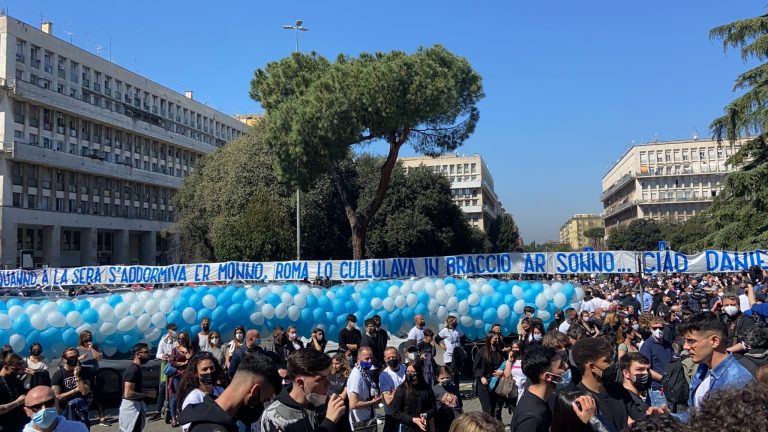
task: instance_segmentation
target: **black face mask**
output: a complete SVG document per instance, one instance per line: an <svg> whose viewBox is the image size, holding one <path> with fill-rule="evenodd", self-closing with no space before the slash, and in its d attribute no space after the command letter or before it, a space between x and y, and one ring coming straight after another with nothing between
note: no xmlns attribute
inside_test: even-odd
<svg viewBox="0 0 768 432"><path fill-rule="evenodd" d="M83 341L87 343L90 342L92 342L92 336L87 336L85 337L84 337Z"/></svg>
<svg viewBox="0 0 768 432"><path fill-rule="evenodd" d="M143 365L149 362L150 358L149 356L141 356L143 357L139 357L140 363Z"/></svg>
<svg viewBox="0 0 768 432"><path fill-rule="evenodd" d="M392 359L387 361L387 365L394 370L399 368L400 363L399 359Z"/></svg>
<svg viewBox="0 0 768 432"><path fill-rule="evenodd" d="M650 387L650 374L640 374L635 376L634 386L638 391L642 392L646 390Z"/></svg>
<svg viewBox="0 0 768 432"><path fill-rule="evenodd" d="M78 365L78 359L76 358L67 358L66 361L67 365L73 367Z"/></svg>
<svg viewBox="0 0 768 432"><path fill-rule="evenodd" d="M207 325L202 325L201 327L203 331L207 332L209 330L210 326L206 324Z"/></svg>
<svg viewBox="0 0 768 432"><path fill-rule="evenodd" d="M242 422L247 426L252 424L259 420L264 410L264 404L260 401L256 402L256 398L252 397L248 404L242 406L238 411L236 418Z"/></svg>
<svg viewBox="0 0 768 432"><path fill-rule="evenodd" d="M199 375L199 379L201 383L205 385L209 385L209 386L214 384L214 379L212 373L207 373Z"/></svg>
<svg viewBox="0 0 768 432"><path fill-rule="evenodd" d="M407 374L407 378L410 383L413 384L417 384L418 382L418 375L416 374Z"/></svg>
<svg viewBox="0 0 768 432"><path fill-rule="evenodd" d="M602 374L601 379L604 386L615 385L621 385L623 381L623 374L620 368L614 363L609 365L609 366L602 370Z"/></svg>
<svg viewBox="0 0 768 432"><path fill-rule="evenodd" d="M39 349L34 349L30 350L30 355L37 356L39 356L40 355L42 351Z"/></svg>

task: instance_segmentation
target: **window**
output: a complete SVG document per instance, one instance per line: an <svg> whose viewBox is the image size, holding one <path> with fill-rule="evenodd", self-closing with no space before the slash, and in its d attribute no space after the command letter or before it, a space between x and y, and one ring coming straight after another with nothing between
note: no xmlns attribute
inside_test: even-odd
<svg viewBox="0 0 768 432"><path fill-rule="evenodd" d="M34 209L36 208L36 195L27 195L27 207L25 208Z"/></svg>
<svg viewBox="0 0 768 432"><path fill-rule="evenodd" d="M14 100L13 105L14 116L14 120L16 123L23 124L25 123L25 112L24 105L22 102Z"/></svg>
<svg viewBox="0 0 768 432"><path fill-rule="evenodd" d="M13 207L21 207L22 194L20 193L13 193L13 204L12 202Z"/></svg>
<svg viewBox="0 0 768 432"><path fill-rule="evenodd" d="M70 80L75 83L77 83L79 78L79 64L75 62L71 61L70 62Z"/></svg>
<svg viewBox="0 0 768 432"><path fill-rule="evenodd" d="M16 44L16 61L20 63L25 63L25 61L26 41L20 40L22 39L17 39Z"/></svg>

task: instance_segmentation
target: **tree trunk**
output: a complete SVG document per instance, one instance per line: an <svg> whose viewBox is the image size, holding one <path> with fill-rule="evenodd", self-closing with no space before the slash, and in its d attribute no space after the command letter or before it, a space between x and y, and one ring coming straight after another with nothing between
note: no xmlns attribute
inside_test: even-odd
<svg viewBox="0 0 768 432"><path fill-rule="evenodd" d="M352 239L353 259L358 260L364 259L365 255L365 246L367 231L367 222L364 227L361 223L352 223L351 226L352 235Z"/></svg>

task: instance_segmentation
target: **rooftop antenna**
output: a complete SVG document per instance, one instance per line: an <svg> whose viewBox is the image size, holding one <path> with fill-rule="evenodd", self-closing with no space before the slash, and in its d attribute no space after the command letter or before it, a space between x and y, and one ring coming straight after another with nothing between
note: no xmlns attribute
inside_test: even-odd
<svg viewBox="0 0 768 432"><path fill-rule="evenodd" d="M103 48L100 44L96 44L95 48L97 55L97 56L101 57L101 51Z"/></svg>
<svg viewBox="0 0 768 432"><path fill-rule="evenodd" d="M694 125L693 132L693 139L694 141L698 140L698 132L695 126Z"/></svg>
<svg viewBox="0 0 768 432"><path fill-rule="evenodd" d="M74 33L69 31L65 31L63 32L69 36L69 43L72 44L73 44L73 38Z"/></svg>
<svg viewBox="0 0 768 432"><path fill-rule="evenodd" d="M654 132L654 143L658 143L659 137L659 135L657 131L655 134Z"/></svg>

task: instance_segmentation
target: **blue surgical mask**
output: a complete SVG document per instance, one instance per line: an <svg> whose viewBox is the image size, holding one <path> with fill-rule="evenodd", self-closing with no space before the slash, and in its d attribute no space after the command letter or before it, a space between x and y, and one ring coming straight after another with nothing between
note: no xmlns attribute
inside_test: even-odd
<svg viewBox="0 0 768 432"><path fill-rule="evenodd" d="M261 339L259 338L255 339L254 338L254 343L256 346L260 346L261 343Z"/></svg>
<svg viewBox="0 0 768 432"><path fill-rule="evenodd" d="M360 361L359 364L362 369L368 370L372 367L372 363L370 362L364 361Z"/></svg>
<svg viewBox="0 0 768 432"><path fill-rule="evenodd" d="M51 427L51 426L58 417L57 407L48 407L39 410L31 417L31 421L33 425L40 429L47 429Z"/></svg>
<svg viewBox="0 0 768 432"><path fill-rule="evenodd" d="M538 342L542 340L542 335L540 334L533 334L533 340Z"/></svg>
<svg viewBox="0 0 768 432"><path fill-rule="evenodd" d="M567 387L571 382L572 380L572 376L570 368L565 372L565 373L561 375L562 381L557 383L556 384L556 389L558 390L562 390Z"/></svg>

